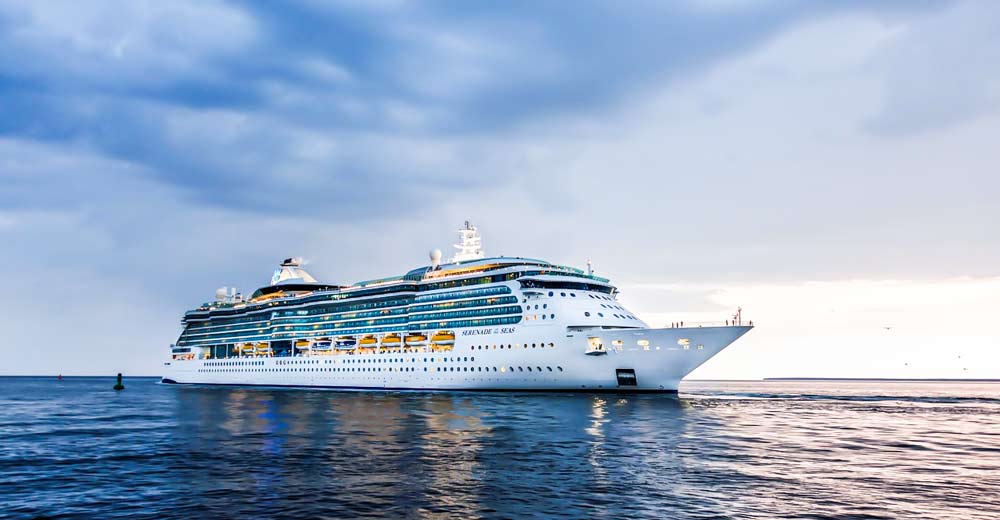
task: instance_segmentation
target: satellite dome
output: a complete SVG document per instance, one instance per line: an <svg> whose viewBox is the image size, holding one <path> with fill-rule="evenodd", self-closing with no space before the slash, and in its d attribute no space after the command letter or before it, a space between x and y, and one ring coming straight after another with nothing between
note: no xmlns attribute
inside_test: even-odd
<svg viewBox="0 0 1000 520"><path fill-rule="evenodd" d="M429 255L432 266L436 267L441 264L442 255L442 251L439 249L434 249L429 252Z"/></svg>

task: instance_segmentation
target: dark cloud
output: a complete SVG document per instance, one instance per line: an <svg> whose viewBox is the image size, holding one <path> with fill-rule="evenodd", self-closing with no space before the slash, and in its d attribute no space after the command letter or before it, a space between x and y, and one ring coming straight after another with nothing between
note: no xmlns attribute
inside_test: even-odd
<svg viewBox="0 0 1000 520"><path fill-rule="evenodd" d="M763 4L750 10L699 9L683 3L639 2L625 8L615 3L514 2L500 5L460 2L394 5L248 2L224 4L96 4L90 12L65 12L55 5L15 4L0 12L0 100L0 135L31 140L79 143L107 156L141 165L162 181L185 188L198 203L262 212L320 214L316 205L287 205L283 201L316 194L356 193L333 211L344 218L373 197L395 206L415 196L481 185L476 179L512 179L518 174L468 176L470 166L490 168L476 159L486 154L478 140L503 135L533 122L562 116L595 117L626 99L751 48L792 23L847 8L800 2Z"/></svg>
<svg viewBox="0 0 1000 520"><path fill-rule="evenodd" d="M85 3L4 2L0 15L0 261L16 270L10 293L0 306L7 332L5 360L49 326L56 305L62 325L45 336L90 373L119 371L120 358L153 373L182 313L225 284L249 291L265 282L274 261L295 254L314 259L313 270L320 279L344 283L404 271L425 262L427 248L448 246L455 224L471 217L484 229L488 253L535 256L579 266L592 257L597 270L627 287L625 298L649 312L714 311L712 283L752 280L995 274L997 254L993 131L912 135L989 116L997 47L988 5L944 2L826 2L713 0L670 2L289 2L125 2L96 0ZM712 282L691 293L668 296L641 284L675 281ZM115 360L93 355L112 342Z"/></svg>

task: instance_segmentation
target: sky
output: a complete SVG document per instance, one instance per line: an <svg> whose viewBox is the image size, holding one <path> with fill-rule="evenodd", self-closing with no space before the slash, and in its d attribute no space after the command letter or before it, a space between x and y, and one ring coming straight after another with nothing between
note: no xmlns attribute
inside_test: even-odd
<svg viewBox="0 0 1000 520"><path fill-rule="evenodd" d="M184 311L210 299L220 285L250 291L267 283L277 260L298 254L320 280L339 283L399 274L426 263L429 248L448 248L466 218L479 225L487 253L534 257L581 267L591 258L596 271L621 287L620 301L650 324L724 320L740 307L757 328L692 374L692 378L831 377L1000 378L1000 204L1000 2L913 0L902 1L680 0L673 2L496 2L367 0L264 2L260 1L0 1L0 260L11 275L0 303L0 374L157 374Z"/></svg>

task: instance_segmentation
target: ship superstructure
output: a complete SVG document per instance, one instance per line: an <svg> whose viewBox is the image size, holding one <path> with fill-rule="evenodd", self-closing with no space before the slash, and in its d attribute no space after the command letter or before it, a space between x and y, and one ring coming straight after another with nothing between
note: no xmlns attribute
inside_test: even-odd
<svg viewBox="0 0 1000 520"><path fill-rule="evenodd" d="M224 288L216 292L216 299L184 314L183 330L165 363L164 383L326 387L349 389L676 391L679 380L751 329L740 321L714 326L651 328L618 301L618 289L607 279L586 271L531 258L485 256L477 228L467 221L459 233L455 256L443 264L440 250L431 251L430 264L397 276L341 285L320 283L305 270L301 258L286 258L274 273L270 284L255 291L249 298Z"/></svg>

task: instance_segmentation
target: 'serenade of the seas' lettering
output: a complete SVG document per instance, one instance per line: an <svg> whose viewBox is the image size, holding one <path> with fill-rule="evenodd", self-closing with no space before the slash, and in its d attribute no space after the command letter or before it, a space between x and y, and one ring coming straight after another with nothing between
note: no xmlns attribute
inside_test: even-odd
<svg viewBox="0 0 1000 520"><path fill-rule="evenodd" d="M466 330L462 330L462 336L486 335L491 334L511 334L515 333L515 328L511 327L502 327L498 328L489 328Z"/></svg>
<svg viewBox="0 0 1000 520"><path fill-rule="evenodd" d="M585 270L524 257L485 257L477 229L468 222L461 230L456 256L444 262L438 249L431 253L430 263L400 275L346 284L321 283L311 276L296 257L284 260L266 285L246 297L232 289L219 289L214 300L184 314L182 333L164 363L164 383L288 386L318 386L336 388L462 390L542 390L675 392L682 377L753 328L738 315L716 326L683 327L652 328L625 307L610 280L594 275L589 265Z"/></svg>

